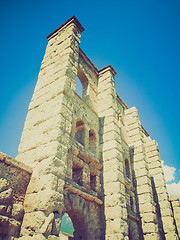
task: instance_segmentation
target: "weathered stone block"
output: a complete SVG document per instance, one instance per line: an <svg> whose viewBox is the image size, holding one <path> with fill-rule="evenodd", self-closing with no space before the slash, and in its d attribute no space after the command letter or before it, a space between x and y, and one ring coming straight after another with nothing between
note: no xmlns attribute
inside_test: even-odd
<svg viewBox="0 0 180 240"><path fill-rule="evenodd" d="M0 214L0 234L5 235L10 235L16 237L19 235L20 227L21 223L11 218L5 217L7 216L1 216Z"/></svg>
<svg viewBox="0 0 180 240"><path fill-rule="evenodd" d="M143 224L144 223L157 223L157 217L155 212L151 212L147 213L141 214Z"/></svg>
<svg viewBox="0 0 180 240"><path fill-rule="evenodd" d="M159 153L156 148L155 150L153 150L149 152L146 153L147 157L148 158L152 158L158 156L159 158Z"/></svg>
<svg viewBox="0 0 180 240"><path fill-rule="evenodd" d="M124 181L124 177L123 173L117 170L116 171L112 170L110 170L107 172L108 171L104 172L104 183L115 182L122 182Z"/></svg>
<svg viewBox="0 0 180 240"><path fill-rule="evenodd" d="M174 219L170 216L163 217L162 215L162 220L164 224L163 223L163 228L165 233L171 233L175 232L175 226L173 220Z"/></svg>
<svg viewBox="0 0 180 240"><path fill-rule="evenodd" d="M24 215L24 208L22 204L13 204L11 212L11 217L15 219L16 220L21 221Z"/></svg>
<svg viewBox="0 0 180 240"><path fill-rule="evenodd" d="M106 206L105 210L105 214L106 220L109 220L121 218L123 217L122 207L117 205L112 207L108 207Z"/></svg>
<svg viewBox="0 0 180 240"><path fill-rule="evenodd" d="M172 212L171 208L163 208L162 211L162 213L161 213L163 217L166 216L172 216ZM160 202L160 204L161 204L161 203Z"/></svg>
<svg viewBox="0 0 180 240"><path fill-rule="evenodd" d="M0 178L0 193L8 189L9 185L6 179L2 178Z"/></svg>
<svg viewBox="0 0 180 240"><path fill-rule="evenodd" d="M50 235L51 231L52 231L52 227L54 218L54 213L50 213L49 215L45 220L45 221L41 227L39 231L41 233L45 236L48 237L46 236Z"/></svg>
<svg viewBox="0 0 180 240"><path fill-rule="evenodd" d="M47 144L41 145L34 149L31 149L25 152L19 154L17 158L20 161L24 159L26 159L26 164L28 164L30 166L34 167L39 160L39 162L42 161L44 159L45 159L49 158L53 156L54 158L56 151L57 153L58 145L59 145L58 141L52 141Z"/></svg>
<svg viewBox="0 0 180 240"><path fill-rule="evenodd" d="M4 191L0 193L0 204L5 205L3 204L7 205L11 204L12 200L12 190L10 187L9 189Z"/></svg>
<svg viewBox="0 0 180 240"><path fill-rule="evenodd" d="M177 235L173 232L169 232L165 235L167 240L170 240L168 239L173 240L177 240L178 239Z"/></svg>
<svg viewBox="0 0 180 240"><path fill-rule="evenodd" d="M140 161L144 161L145 157L145 155L142 151L142 153L137 153L139 154L134 155L134 161L136 165L136 162Z"/></svg>
<svg viewBox="0 0 180 240"><path fill-rule="evenodd" d="M134 135L128 138L128 142L129 144L133 143L134 144L136 142L140 141L142 138L140 134L135 134L137 135Z"/></svg>
<svg viewBox="0 0 180 240"><path fill-rule="evenodd" d="M32 176L31 180L28 187L27 191L28 195L29 193L33 193L44 190L48 189L57 191L58 181L58 177L50 173L51 174L44 175ZM37 183L38 181L38 185Z"/></svg>
<svg viewBox="0 0 180 240"><path fill-rule="evenodd" d="M123 229L123 232L127 230L127 222L119 218L120 219L115 219L110 221L106 221L106 230L107 234L113 234L121 232L120 229Z"/></svg>
<svg viewBox="0 0 180 240"><path fill-rule="evenodd" d="M134 169L136 174L136 171L140 171L138 170L143 169L145 175L146 174L147 176L148 172L148 167L146 162L142 160L143 161L139 161L134 164Z"/></svg>
<svg viewBox="0 0 180 240"><path fill-rule="evenodd" d="M124 186L125 185L119 182L108 182L110 183L105 183L104 186L104 191L105 195L109 195L119 193L122 191L120 190L124 190L125 192Z"/></svg>
<svg viewBox="0 0 180 240"><path fill-rule="evenodd" d="M180 217L180 207L175 207L173 208L175 215L179 215ZM180 219L180 218L179 217L179 219Z"/></svg>
<svg viewBox="0 0 180 240"><path fill-rule="evenodd" d="M152 189L150 184L142 185L140 184L137 188L137 192L138 196L140 194L146 194L144 193L151 194L152 192L152 190L150 189Z"/></svg>
<svg viewBox="0 0 180 240"><path fill-rule="evenodd" d="M137 183L138 189L140 187L144 187L144 185L151 185L151 183L150 179L146 174L146 176L142 176L135 178L137 179Z"/></svg>
<svg viewBox="0 0 180 240"><path fill-rule="evenodd" d="M105 161L103 167L104 165L104 172L108 172L112 170L113 171L120 171L120 164L118 159L116 158L112 159L108 161Z"/></svg>
<svg viewBox="0 0 180 240"><path fill-rule="evenodd" d="M148 223L142 223L143 231L145 234L150 233L150 234L153 233L157 233L158 232L158 228L157 224L150 222Z"/></svg>
<svg viewBox="0 0 180 240"><path fill-rule="evenodd" d="M104 151L108 151L116 148L118 149L119 142L115 140L111 141L109 141L104 143L103 145L103 149Z"/></svg>
<svg viewBox="0 0 180 240"><path fill-rule="evenodd" d="M180 207L180 202L178 201L175 201L171 202L173 207Z"/></svg>
<svg viewBox="0 0 180 240"><path fill-rule="evenodd" d="M30 236L34 235L34 234L39 232L39 230L42 226L46 219L46 218L45 214L41 211L35 211L37 212L27 213L25 214L24 217L22 226L21 231L21 236L24 235L32 235Z"/></svg>
<svg viewBox="0 0 180 240"><path fill-rule="evenodd" d="M122 159L121 160L121 162L123 158L121 153L120 153L119 149L116 149L116 148L112 150L111 149L104 152L103 153L103 158L104 162L110 160L114 159L115 158L118 160Z"/></svg>
<svg viewBox="0 0 180 240"><path fill-rule="evenodd" d="M149 203L153 201L153 196L150 194L140 194L139 196L138 194L138 198L139 204L142 204Z"/></svg>
<svg viewBox="0 0 180 240"><path fill-rule="evenodd" d="M159 168L155 168L151 169L150 167L150 173L152 176L160 174L163 174L164 177L164 175L163 171L161 167L157 167Z"/></svg>
<svg viewBox="0 0 180 240"><path fill-rule="evenodd" d="M140 204L139 207L140 213L154 213L155 212L155 208L153 204L152 203L148 203L148 202L144 204Z"/></svg>
<svg viewBox="0 0 180 240"><path fill-rule="evenodd" d="M125 124L126 126L127 132L137 129L140 129L140 125L139 122L135 122L129 125L126 124L126 117L124 117Z"/></svg>
<svg viewBox="0 0 180 240"><path fill-rule="evenodd" d="M125 206L125 197L120 193L113 193L115 194L105 196L105 206L109 207L118 206Z"/></svg>
<svg viewBox="0 0 180 240"><path fill-rule="evenodd" d="M168 201L160 201L159 204L162 211L164 211L165 208L171 209L170 202Z"/></svg>
<svg viewBox="0 0 180 240"><path fill-rule="evenodd" d="M26 212L39 211L39 210L47 213L47 214L54 211L58 211L62 210L62 208L63 194L59 193L55 191L51 190L48 189L48 190L39 191L38 193L27 194L25 200L24 204Z"/></svg>
<svg viewBox="0 0 180 240"><path fill-rule="evenodd" d="M145 145L145 147L147 154L148 157L157 156L159 156L159 152L158 145L153 145L147 146L146 142ZM149 154L151 155L148 155Z"/></svg>
<svg viewBox="0 0 180 240"><path fill-rule="evenodd" d="M161 161L153 161L155 162L151 162L150 167L151 169L156 168L161 168L162 166Z"/></svg>

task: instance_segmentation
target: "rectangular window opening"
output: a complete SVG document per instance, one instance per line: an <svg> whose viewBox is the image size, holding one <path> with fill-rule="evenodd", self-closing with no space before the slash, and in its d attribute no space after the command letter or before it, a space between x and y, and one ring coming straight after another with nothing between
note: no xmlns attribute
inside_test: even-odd
<svg viewBox="0 0 180 240"><path fill-rule="evenodd" d="M72 180L81 186L83 185L83 177L82 179L83 173L83 169L82 168L77 166L73 166L72 171Z"/></svg>
<svg viewBox="0 0 180 240"><path fill-rule="evenodd" d="M91 190L96 191L96 176L91 174L90 177L90 186Z"/></svg>

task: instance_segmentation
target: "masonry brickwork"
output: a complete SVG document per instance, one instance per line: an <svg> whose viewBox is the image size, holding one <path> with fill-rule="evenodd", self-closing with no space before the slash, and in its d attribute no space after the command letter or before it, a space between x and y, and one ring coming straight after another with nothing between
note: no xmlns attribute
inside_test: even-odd
<svg viewBox="0 0 180 240"><path fill-rule="evenodd" d="M98 70L79 47L81 34L84 29L77 19L73 16L47 37L48 43L36 86L29 107L18 151L18 155L16 161L3 154L0 163L5 170L0 170L0 240L11 240L15 239L26 240L59 240L61 220L64 213L68 213L73 223L74 229L74 239L89 240L166 240L178 240L180 235L180 205L177 197L168 197L157 143L152 139L141 125L136 107L128 108L116 93L114 81L115 71L111 65ZM76 80L78 76L82 85L82 98L76 92ZM18 198L22 199L19 204Z"/></svg>

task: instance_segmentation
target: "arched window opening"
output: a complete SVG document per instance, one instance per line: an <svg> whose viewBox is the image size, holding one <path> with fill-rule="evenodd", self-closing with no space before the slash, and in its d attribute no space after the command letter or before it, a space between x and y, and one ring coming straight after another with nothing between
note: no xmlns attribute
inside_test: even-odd
<svg viewBox="0 0 180 240"><path fill-rule="evenodd" d="M90 129L89 132L89 150L95 154L96 152L96 136L94 130Z"/></svg>
<svg viewBox="0 0 180 240"><path fill-rule="evenodd" d="M62 218L61 222L60 231L60 239L67 239L69 240L74 239L74 234L73 236L74 230L73 224L71 220L71 219L67 213L65 213Z"/></svg>
<svg viewBox="0 0 180 240"><path fill-rule="evenodd" d="M130 196L130 203L131 211L134 211L134 203L133 198L134 197Z"/></svg>
<svg viewBox="0 0 180 240"><path fill-rule="evenodd" d="M125 159L125 167L126 173L126 177L130 179L130 168L128 159Z"/></svg>
<svg viewBox="0 0 180 240"><path fill-rule="evenodd" d="M92 174L90 174L90 186L91 190L96 191L96 175Z"/></svg>
<svg viewBox="0 0 180 240"><path fill-rule="evenodd" d="M77 75L76 78L76 88L75 92L82 98L83 94L83 87L79 78L78 77Z"/></svg>
<svg viewBox="0 0 180 240"><path fill-rule="evenodd" d="M82 186L83 184L83 168L77 164L73 162L72 171L72 180L78 184Z"/></svg>
<svg viewBox="0 0 180 240"><path fill-rule="evenodd" d="M77 119L76 124L76 130L75 137L76 141L77 141L83 145L84 147L85 143L85 127L84 123L81 119Z"/></svg>
<svg viewBox="0 0 180 240"><path fill-rule="evenodd" d="M82 98L86 96L87 94L88 84L88 80L84 73L81 69L78 69L77 73L76 82L76 93Z"/></svg>

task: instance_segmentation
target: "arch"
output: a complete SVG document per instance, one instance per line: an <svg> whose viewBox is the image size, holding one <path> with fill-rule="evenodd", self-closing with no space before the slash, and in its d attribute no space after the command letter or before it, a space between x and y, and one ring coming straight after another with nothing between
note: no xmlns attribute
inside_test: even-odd
<svg viewBox="0 0 180 240"><path fill-rule="evenodd" d="M65 205L64 213L67 213L69 216L71 220L73 225L74 231L73 236L74 234L74 240L85 240L89 239L88 236L88 224L89 208L89 204L86 200L79 196L73 194L67 193L65 193L64 196L64 207Z"/></svg>
<svg viewBox="0 0 180 240"><path fill-rule="evenodd" d="M95 154L96 154L96 135L94 130L92 129L90 129L89 132L89 150Z"/></svg>
<svg viewBox="0 0 180 240"><path fill-rule="evenodd" d="M81 120L83 119L78 118L76 121L76 127L75 140L77 141L84 146L85 144L85 126L83 121Z"/></svg>
<svg viewBox="0 0 180 240"><path fill-rule="evenodd" d="M88 236L87 238L88 231L87 224L84 214L79 211L76 209L71 209L67 211L68 214L72 221L74 229L74 234L73 232L74 238L76 240L87 240Z"/></svg>
<svg viewBox="0 0 180 240"><path fill-rule="evenodd" d="M88 80L86 76L82 70L79 67L77 71L76 84L76 93L81 97L85 97L87 94L88 84Z"/></svg>
<svg viewBox="0 0 180 240"><path fill-rule="evenodd" d="M131 175L130 172L130 168L129 161L126 157L125 161L125 165L126 177L130 179Z"/></svg>
<svg viewBox="0 0 180 240"><path fill-rule="evenodd" d="M87 223L84 214L79 211L80 210L74 209L68 209L64 214L62 218L60 229L61 234L62 232L67 233L75 237L72 239L77 240L87 240L87 233L88 235L87 227Z"/></svg>

